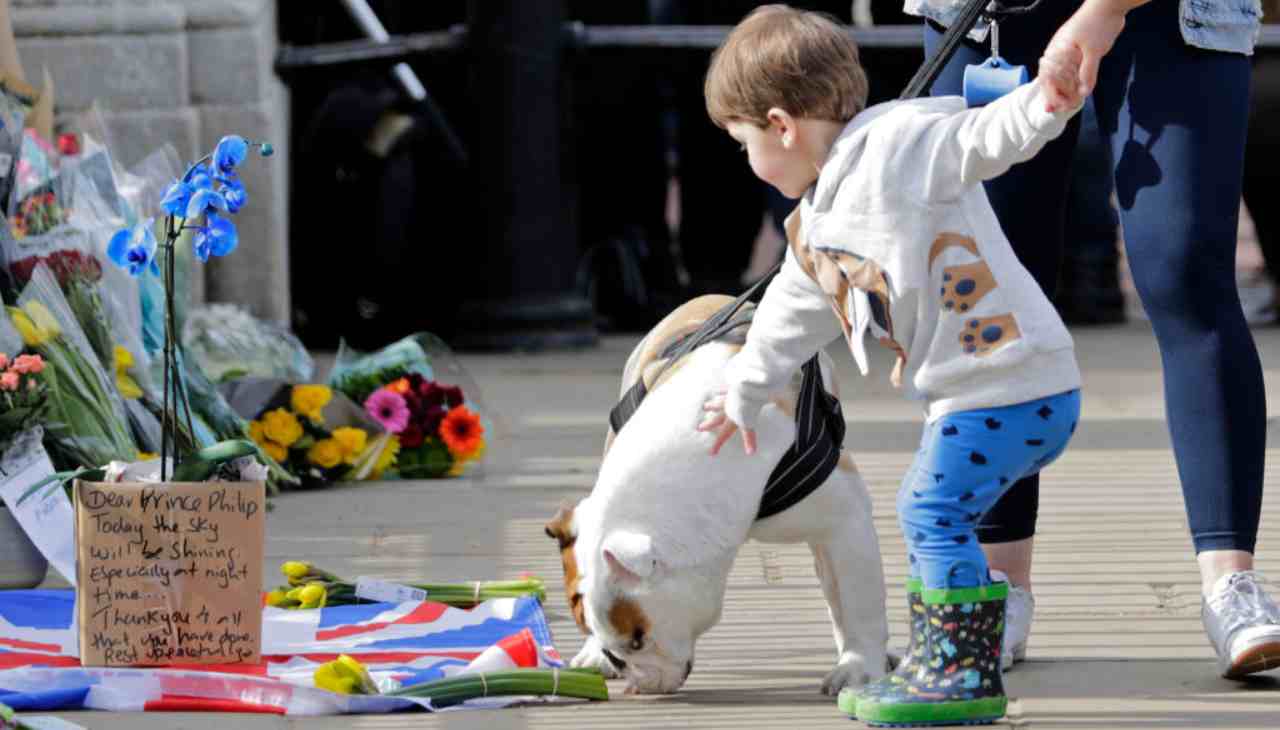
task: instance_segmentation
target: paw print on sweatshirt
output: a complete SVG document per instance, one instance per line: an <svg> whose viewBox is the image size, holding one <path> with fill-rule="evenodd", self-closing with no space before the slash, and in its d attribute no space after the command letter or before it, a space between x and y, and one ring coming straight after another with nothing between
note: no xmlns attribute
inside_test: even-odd
<svg viewBox="0 0 1280 730"><path fill-rule="evenodd" d="M941 306L944 310L961 314L969 312L988 293L997 287L988 265L982 261L943 268L943 280L941 290Z"/></svg>
<svg viewBox="0 0 1280 730"><path fill-rule="evenodd" d="M1011 314L989 317L973 317L966 320L959 338L963 352L976 357L985 357L1003 346L1019 339L1021 334L1016 321Z"/></svg>

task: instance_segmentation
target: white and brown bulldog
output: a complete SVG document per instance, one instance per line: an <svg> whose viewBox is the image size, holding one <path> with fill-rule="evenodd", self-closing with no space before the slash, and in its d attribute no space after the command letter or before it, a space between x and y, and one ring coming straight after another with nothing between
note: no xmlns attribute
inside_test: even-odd
<svg viewBox="0 0 1280 730"><path fill-rule="evenodd" d="M655 327L633 351L627 363L621 389L624 393L643 376L650 392L619 434L607 437L603 462L593 492L573 507L563 507L545 528L559 542L569 605L580 628L590 636L571 666L599 668L609 676L626 675L628 692L669 693L678 689L692 671L695 641L719 620L729 570L741 545L749 538L768 543L808 543L833 623L837 662L820 686L827 695L881 676L886 668L887 627L882 566L867 488L846 451L826 482L797 505L764 520L755 519L767 478L795 437L794 416L799 377L789 392L765 407L758 422L758 452L748 458L736 440L714 458L708 453L715 436L696 431L708 396L723 387L723 365L741 346L729 340L705 344L650 383L660 368L659 354L669 342L694 329L731 299L723 296L704 296L684 304ZM823 375L828 391L836 392L830 362L823 355Z"/></svg>

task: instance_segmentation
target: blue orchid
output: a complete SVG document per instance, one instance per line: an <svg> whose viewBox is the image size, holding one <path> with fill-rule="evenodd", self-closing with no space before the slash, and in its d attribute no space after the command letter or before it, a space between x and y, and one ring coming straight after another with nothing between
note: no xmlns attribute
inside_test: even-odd
<svg viewBox="0 0 1280 730"><path fill-rule="evenodd" d="M195 190L189 183L182 181L175 181L165 192L160 204L161 209L168 214L178 216L185 216L191 198Z"/></svg>
<svg viewBox="0 0 1280 730"><path fill-rule="evenodd" d="M223 137L218 143L213 153L213 161L215 169L224 174L230 173L246 159L248 151L248 143L244 138L237 135L229 135Z"/></svg>
<svg viewBox="0 0 1280 730"><path fill-rule="evenodd" d="M158 276L160 272L155 257L157 246L157 240L153 231L154 219L148 219L133 227L122 229L112 236L107 247L107 256L117 265L128 270L129 275L137 277L148 268Z"/></svg>
<svg viewBox="0 0 1280 730"><path fill-rule="evenodd" d="M202 189L195 192L190 199L185 214L185 218L195 218L201 215L214 213L228 210L228 204L226 199L220 191L209 189Z"/></svg>
<svg viewBox="0 0 1280 730"><path fill-rule="evenodd" d="M233 174L220 179L223 185L220 191L224 198L227 204L227 209L229 213L236 214L247 202L247 193L245 187L238 177Z"/></svg>
<svg viewBox="0 0 1280 730"><path fill-rule="evenodd" d="M230 254L238 246L238 234L234 225L229 219L210 213L207 217L207 225L199 228L195 234L193 241L193 248L196 258L203 263L208 261L211 256L221 257Z"/></svg>

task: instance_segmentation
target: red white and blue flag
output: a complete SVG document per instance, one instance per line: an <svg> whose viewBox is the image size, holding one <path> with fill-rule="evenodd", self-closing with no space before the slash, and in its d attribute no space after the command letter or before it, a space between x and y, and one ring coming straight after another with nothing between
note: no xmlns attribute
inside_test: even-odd
<svg viewBox="0 0 1280 730"><path fill-rule="evenodd" d="M519 667L562 667L540 604L532 597L489 600L468 611L432 602L380 603L290 611L264 607L262 662L253 665L183 666L129 669L80 667L72 590L0 591L0 702L20 711L89 709L115 711L179 710L215 710L302 715L383 712L430 705L429 701L383 696L347 696L314 688L313 673L320 665L346 653L361 661L380 684L392 679L404 686L465 673Z"/></svg>

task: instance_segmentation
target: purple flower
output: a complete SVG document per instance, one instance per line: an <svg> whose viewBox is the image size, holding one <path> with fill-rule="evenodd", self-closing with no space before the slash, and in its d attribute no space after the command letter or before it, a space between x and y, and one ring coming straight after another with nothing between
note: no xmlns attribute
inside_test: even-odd
<svg viewBox="0 0 1280 730"><path fill-rule="evenodd" d="M210 213L207 217L207 225L199 228L193 239L193 250L198 260L206 263L211 256L221 257L231 253L238 246L238 234L234 225L229 219Z"/></svg>
<svg viewBox="0 0 1280 730"><path fill-rule="evenodd" d="M408 426L410 418L410 411L407 404L401 395L389 390L384 387L376 391L366 399L364 406L367 413L387 430L392 433L400 433Z"/></svg>
<svg viewBox="0 0 1280 730"><path fill-rule="evenodd" d="M218 143L213 154L214 168L224 174L230 173L247 158L248 145L245 139L237 135L229 135L222 138Z"/></svg>
<svg viewBox="0 0 1280 730"><path fill-rule="evenodd" d="M108 244L107 255L117 265L128 270L129 274L136 277L149 267L154 273L159 274L159 268L155 259L157 241L152 230L153 219L148 219L131 228L122 229L112 236Z"/></svg>

